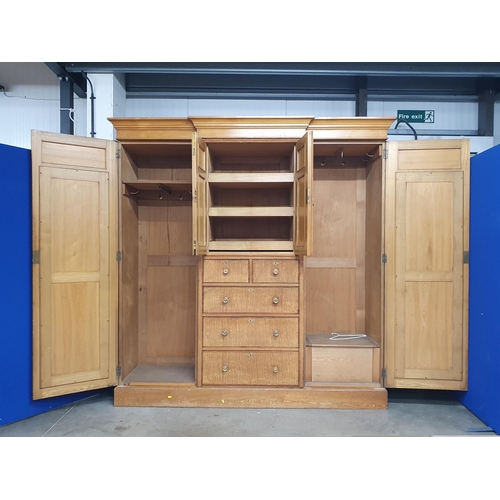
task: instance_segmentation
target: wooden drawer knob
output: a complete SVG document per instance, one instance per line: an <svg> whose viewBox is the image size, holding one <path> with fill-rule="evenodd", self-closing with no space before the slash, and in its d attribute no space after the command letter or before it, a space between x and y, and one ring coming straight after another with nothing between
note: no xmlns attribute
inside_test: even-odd
<svg viewBox="0 0 500 500"><path fill-rule="evenodd" d="M279 299L276 297L273 298L273 303L276 304L278 304L279 303Z"/></svg>
<svg viewBox="0 0 500 500"><path fill-rule="evenodd" d="M273 268L273 273L274 275L278 275L279 271L276 267L274 270Z"/></svg>
<svg viewBox="0 0 500 500"><path fill-rule="evenodd" d="M230 272L229 271L226 267L223 271L223 274L226 275Z"/></svg>
<svg viewBox="0 0 500 500"><path fill-rule="evenodd" d="M274 374L278 373L278 368L276 365L273 369L273 373L276 373Z"/></svg>
<svg viewBox="0 0 500 500"><path fill-rule="evenodd" d="M224 297L222 301L223 304L227 304L229 299L227 298L229 297Z"/></svg>
<svg viewBox="0 0 500 500"><path fill-rule="evenodd" d="M227 330L223 330L221 333L222 336L225 337L228 335L228 331Z"/></svg>
<svg viewBox="0 0 500 500"><path fill-rule="evenodd" d="M279 332L278 330L274 330L273 335L275 336L273 337L277 337L279 336Z"/></svg>
<svg viewBox="0 0 500 500"><path fill-rule="evenodd" d="M222 369L222 373L223 371L224 373L228 371L228 367L227 365L223 365Z"/></svg>

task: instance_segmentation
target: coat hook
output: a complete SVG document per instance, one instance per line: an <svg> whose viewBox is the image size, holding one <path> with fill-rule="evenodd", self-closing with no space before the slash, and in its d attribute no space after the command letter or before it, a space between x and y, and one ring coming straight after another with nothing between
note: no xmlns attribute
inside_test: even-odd
<svg viewBox="0 0 500 500"><path fill-rule="evenodd" d="M168 194L172 194L172 190L168 187L162 184L158 184L158 187L163 190L167 192Z"/></svg>
<svg viewBox="0 0 500 500"><path fill-rule="evenodd" d="M326 164L326 158L322 158L321 162L320 163L320 164L323 168Z"/></svg>

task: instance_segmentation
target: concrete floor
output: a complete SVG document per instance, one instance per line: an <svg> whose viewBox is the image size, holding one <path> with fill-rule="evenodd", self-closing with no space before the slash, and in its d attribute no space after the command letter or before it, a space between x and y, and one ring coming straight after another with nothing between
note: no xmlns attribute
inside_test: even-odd
<svg viewBox="0 0 500 500"><path fill-rule="evenodd" d="M27 419L0 428L0 437L54 437L58 436L103 437L317 437L458 436L498 436L455 399L434 391L390 391L388 410L371 410L235 409L131 408L113 407L112 391L104 391L97 395L82 401Z"/></svg>

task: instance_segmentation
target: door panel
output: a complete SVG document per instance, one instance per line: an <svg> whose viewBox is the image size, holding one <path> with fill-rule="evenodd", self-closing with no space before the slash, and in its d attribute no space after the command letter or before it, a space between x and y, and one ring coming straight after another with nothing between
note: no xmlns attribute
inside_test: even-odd
<svg viewBox="0 0 500 500"><path fill-rule="evenodd" d="M313 139L312 132L307 132L305 136L297 143L296 150L295 194L295 218L294 253L297 255L312 255L312 227L313 221L312 217L313 195L312 191L313 183Z"/></svg>
<svg viewBox="0 0 500 500"><path fill-rule="evenodd" d="M193 234L193 254L198 255L205 255L208 251L208 233L209 229L208 224L208 194L207 149L205 143L199 139L196 133L193 133Z"/></svg>
<svg viewBox="0 0 500 500"><path fill-rule="evenodd" d="M32 152L33 172L33 246L39 257L35 260L33 269L34 301L34 399L38 399L110 386L117 383L116 369L117 365L117 216L116 165L113 142L36 132L33 136ZM47 155L46 151L57 151L57 155Z"/></svg>
<svg viewBox="0 0 500 500"><path fill-rule="evenodd" d="M467 271L463 256L468 246L468 163L462 150L469 145L463 141L421 141L419 145L391 143L389 150L386 215L387 290L386 311L386 350L387 386L444 389L466 389L467 333L466 315L467 311ZM410 146L421 161L416 161L409 153ZM444 168L438 170L441 151ZM426 171L424 165L435 170ZM432 156L432 161L423 162Z"/></svg>

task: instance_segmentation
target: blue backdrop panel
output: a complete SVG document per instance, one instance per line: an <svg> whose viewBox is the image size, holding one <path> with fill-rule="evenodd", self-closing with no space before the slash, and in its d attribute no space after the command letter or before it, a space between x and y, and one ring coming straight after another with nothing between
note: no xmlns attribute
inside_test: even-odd
<svg viewBox="0 0 500 500"><path fill-rule="evenodd" d="M460 399L463 405L497 433L500 433L500 145L475 156L471 159L470 268L469 325L469 389Z"/></svg>
<svg viewBox="0 0 500 500"><path fill-rule="evenodd" d="M32 236L31 154L30 150L0 144L0 167L2 198L2 209L0 217L0 254L2 266L2 283L0 287L0 426L8 424L56 408L96 393L96 391L33 401L32 395Z"/></svg>

